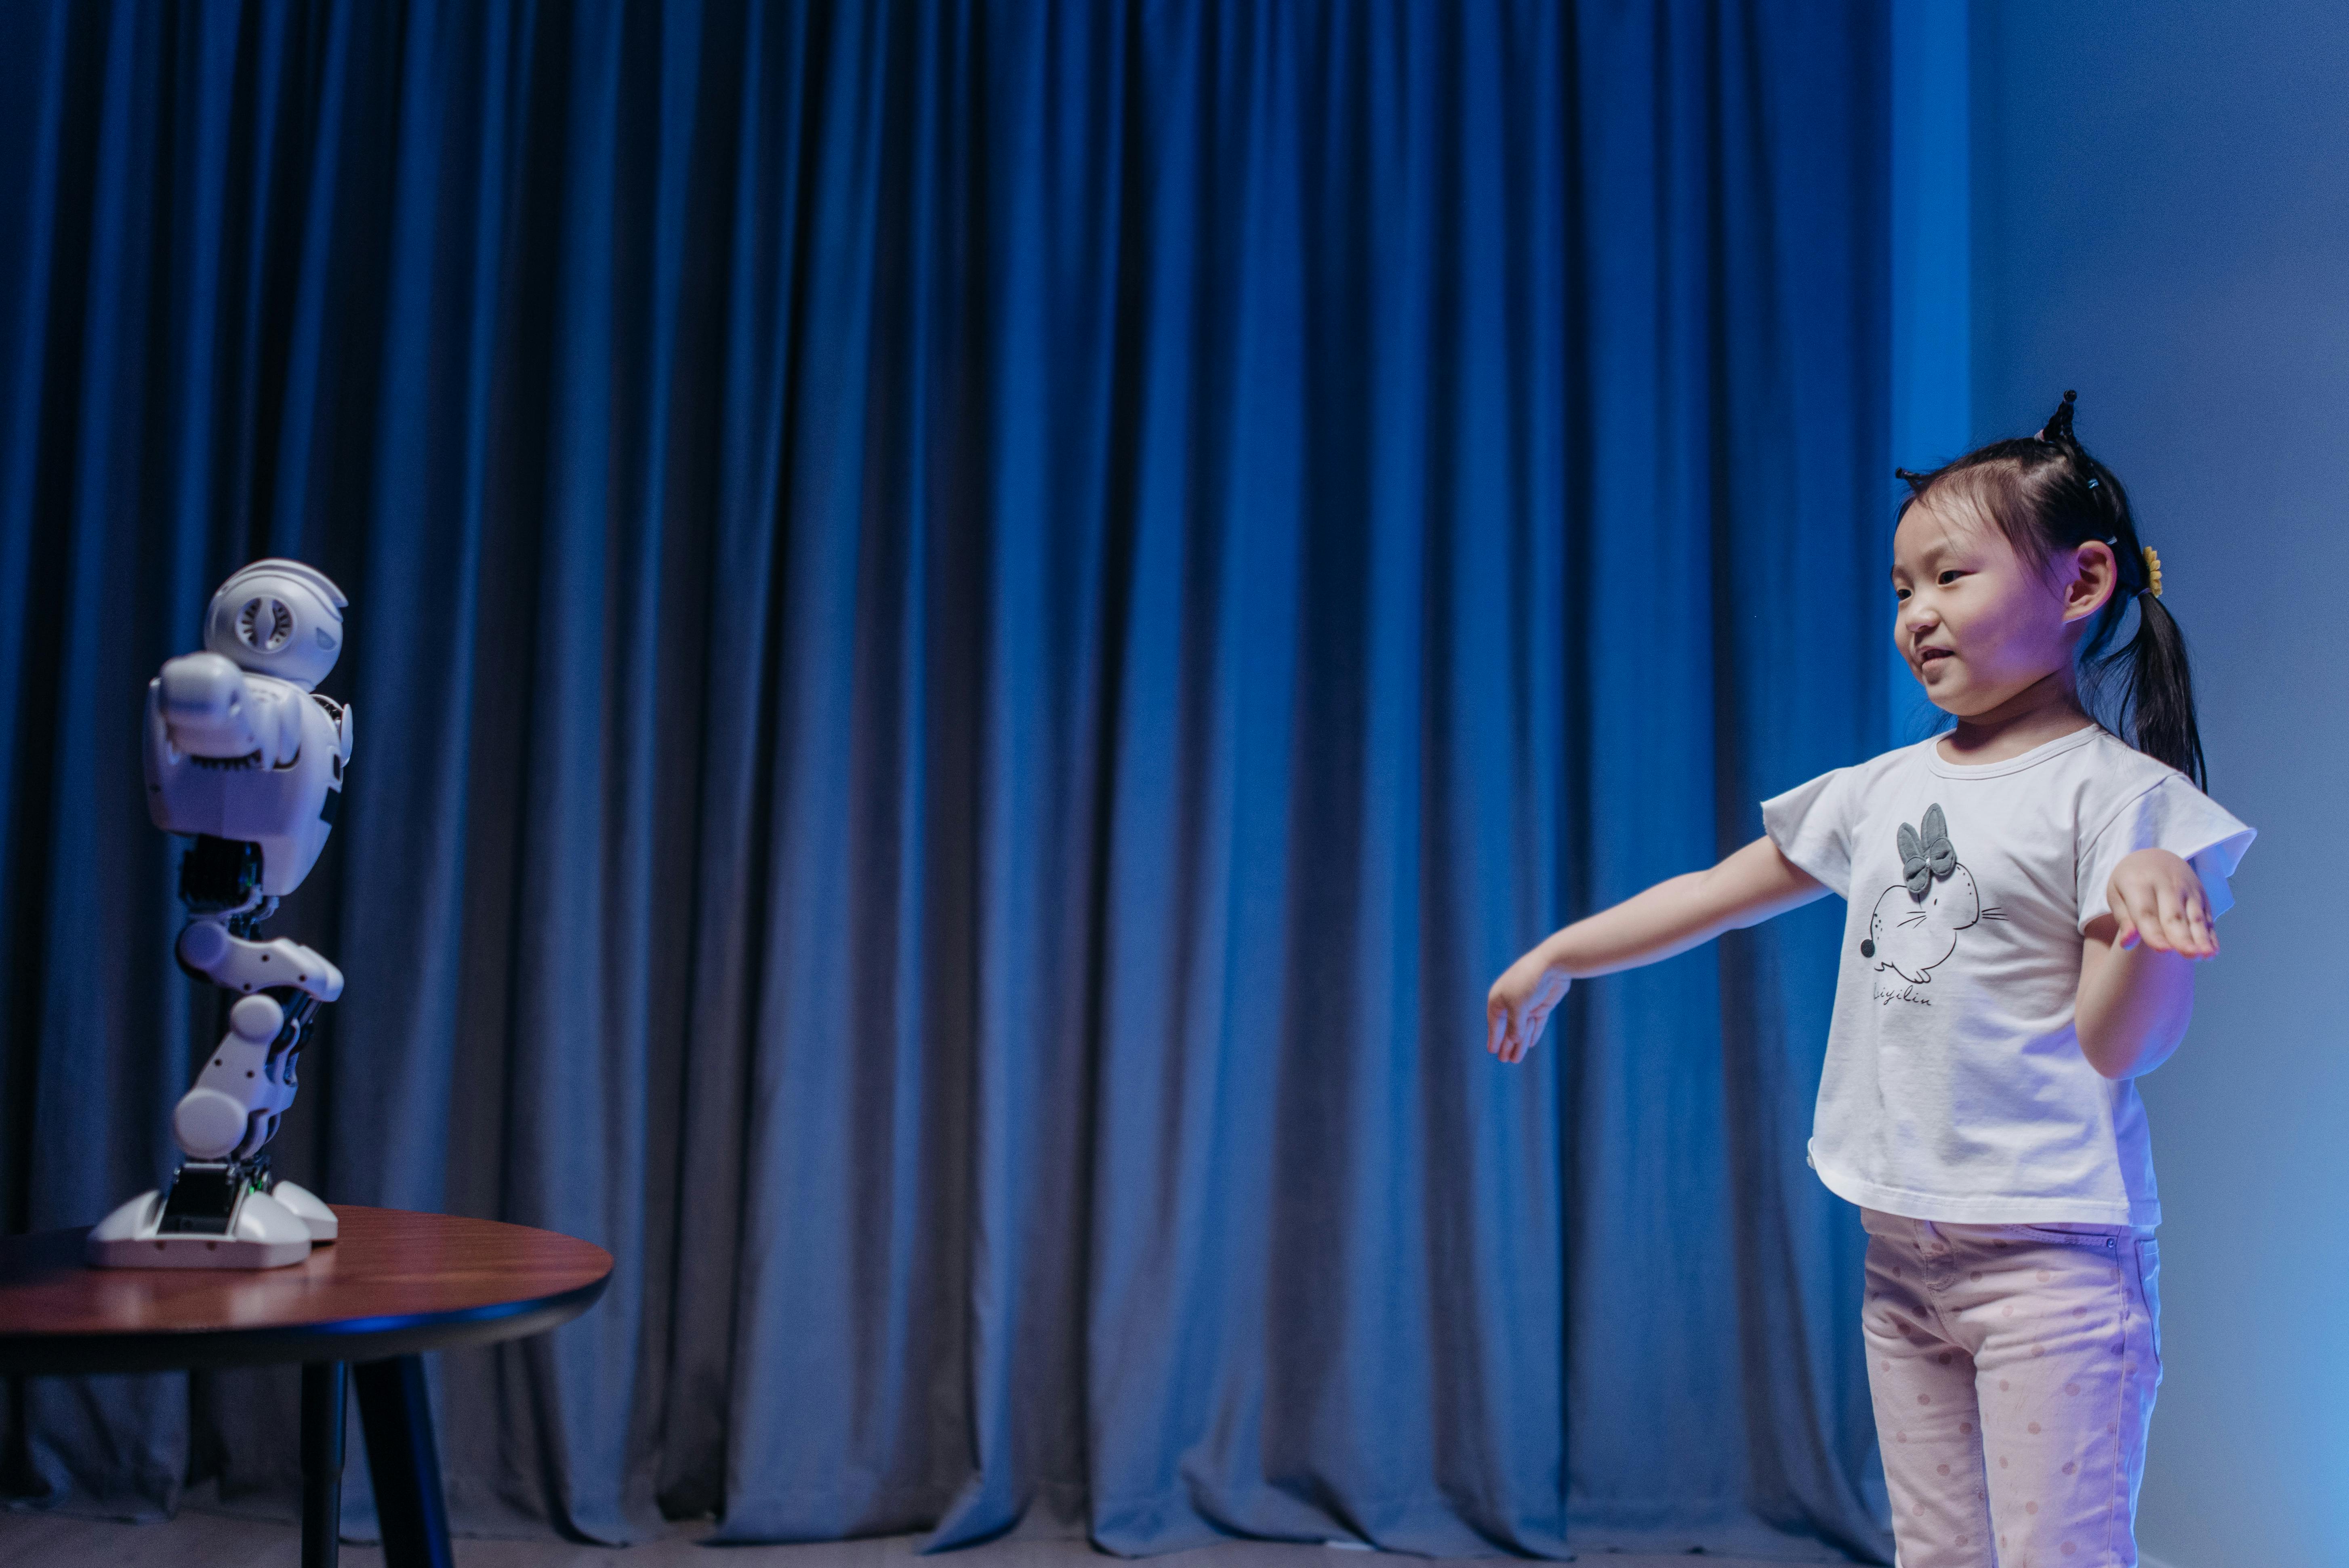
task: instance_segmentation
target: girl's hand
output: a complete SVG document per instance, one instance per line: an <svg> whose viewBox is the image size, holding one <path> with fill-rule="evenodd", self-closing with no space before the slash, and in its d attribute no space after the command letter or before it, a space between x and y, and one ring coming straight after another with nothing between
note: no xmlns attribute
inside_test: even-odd
<svg viewBox="0 0 2349 1568"><path fill-rule="evenodd" d="M2116 944L2123 951L2136 946L2140 939L2147 948L2199 959L2215 957L2219 951L2205 888L2187 861L2170 851L2156 848L2137 851L2120 861L2108 882L2107 900L2116 923Z"/></svg>
<svg viewBox="0 0 2349 1568"><path fill-rule="evenodd" d="M1487 1000L1488 1052L1509 1063L1520 1062L1541 1037L1548 1017L1570 988L1571 977L1548 956L1547 942L1534 948L1510 966L1491 986Z"/></svg>

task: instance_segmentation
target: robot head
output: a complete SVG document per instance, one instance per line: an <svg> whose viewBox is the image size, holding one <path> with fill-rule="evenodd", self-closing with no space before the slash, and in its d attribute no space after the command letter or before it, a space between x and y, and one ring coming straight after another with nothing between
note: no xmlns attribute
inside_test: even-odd
<svg viewBox="0 0 2349 1568"><path fill-rule="evenodd" d="M271 558L252 562L233 574L215 593L207 611L204 640L207 650L226 657L244 670L282 679L307 692L332 669L339 655L343 634L342 610L348 600L320 571L295 561Z"/></svg>

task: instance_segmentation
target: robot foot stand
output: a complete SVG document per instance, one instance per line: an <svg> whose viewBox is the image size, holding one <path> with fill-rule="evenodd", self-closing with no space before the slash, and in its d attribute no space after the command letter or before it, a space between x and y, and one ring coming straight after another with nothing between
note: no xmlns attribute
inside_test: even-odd
<svg viewBox="0 0 2349 1568"><path fill-rule="evenodd" d="M244 1161L191 1161L181 1167L168 1191L150 1191L119 1207L88 1233L85 1259L95 1267L271 1269L303 1261L316 1243L333 1242L338 1226L330 1208L295 1182L270 1181L265 1156Z"/></svg>

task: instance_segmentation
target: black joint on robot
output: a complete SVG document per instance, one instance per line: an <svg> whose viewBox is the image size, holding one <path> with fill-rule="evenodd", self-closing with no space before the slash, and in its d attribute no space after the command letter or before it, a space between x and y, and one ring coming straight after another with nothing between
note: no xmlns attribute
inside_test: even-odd
<svg viewBox="0 0 2349 1568"><path fill-rule="evenodd" d="M259 844L198 834L194 846L182 858L180 870L180 898L192 914L217 914L243 909L252 902L263 877L263 855Z"/></svg>

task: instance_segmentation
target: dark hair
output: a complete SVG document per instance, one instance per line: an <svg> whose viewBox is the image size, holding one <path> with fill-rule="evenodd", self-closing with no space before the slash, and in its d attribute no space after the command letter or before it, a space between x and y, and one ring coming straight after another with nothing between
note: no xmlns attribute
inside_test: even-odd
<svg viewBox="0 0 2349 1568"><path fill-rule="evenodd" d="M2072 430L2075 394L2069 390L2037 436L1992 442L1930 472L1896 471L1911 488L1900 514L1935 490L1946 490L1978 505L2025 560L2043 570L2054 557L2093 540L2108 543L2117 559L2118 583L2112 597L2095 614L2078 655L2091 700L2111 694L2116 721L2134 748L2181 771L2200 789L2207 784L2183 633L2159 600L2159 571L2144 551L2126 491L2112 471L2087 453ZM2136 634L2123 648L2110 647L2133 602L2140 614Z"/></svg>

